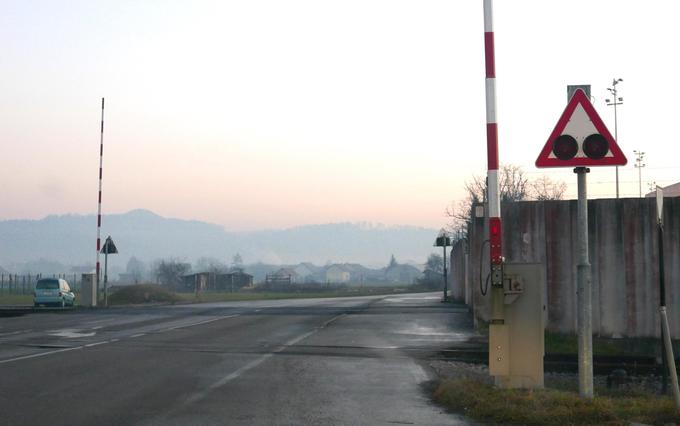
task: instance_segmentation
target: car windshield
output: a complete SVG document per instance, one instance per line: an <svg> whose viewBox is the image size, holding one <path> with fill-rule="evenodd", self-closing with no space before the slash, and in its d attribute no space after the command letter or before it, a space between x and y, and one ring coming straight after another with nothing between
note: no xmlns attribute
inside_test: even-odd
<svg viewBox="0 0 680 426"><path fill-rule="evenodd" d="M51 280L42 280L38 281L36 285L36 289L59 289L59 281L50 279Z"/></svg>

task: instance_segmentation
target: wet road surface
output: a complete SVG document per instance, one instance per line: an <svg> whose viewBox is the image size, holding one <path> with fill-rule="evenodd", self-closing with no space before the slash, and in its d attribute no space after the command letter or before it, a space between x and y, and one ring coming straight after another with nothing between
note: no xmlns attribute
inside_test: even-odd
<svg viewBox="0 0 680 426"><path fill-rule="evenodd" d="M236 302L42 313L0 319L0 407L2 425L85 424L110 425L123 424L154 425L264 424L287 425L378 425L401 424L432 425L466 424L464 420L431 403L422 386L434 378L426 362L437 351L468 339L472 335L470 318L464 306L440 303L438 293L346 298Z"/></svg>

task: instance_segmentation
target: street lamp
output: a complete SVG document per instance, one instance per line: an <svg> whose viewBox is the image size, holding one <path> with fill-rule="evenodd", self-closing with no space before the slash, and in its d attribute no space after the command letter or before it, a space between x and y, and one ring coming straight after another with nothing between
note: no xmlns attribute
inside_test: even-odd
<svg viewBox="0 0 680 426"><path fill-rule="evenodd" d="M623 81L621 78L617 79L613 79L612 87L606 89L611 92L613 98L612 100L608 99L605 100L607 106L614 106L614 112L615 124L614 128L615 132L615 139L618 144L617 123L617 105L622 105L623 101L623 98L618 96L617 84ZM619 169L616 165L616 198L619 199Z"/></svg>
<svg viewBox="0 0 680 426"><path fill-rule="evenodd" d="M447 275L447 264L446 247L451 245L451 241L449 237L444 229L442 229L436 239L434 246L439 247L443 247L443 277L444 281L443 296L443 302L448 302Z"/></svg>
<svg viewBox="0 0 680 426"><path fill-rule="evenodd" d="M647 165L643 163L645 152L634 150L634 153L637 157L635 161L636 162L635 167L638 169L639 173L639 197L642 198L641 185L641 169Z"/></svg>

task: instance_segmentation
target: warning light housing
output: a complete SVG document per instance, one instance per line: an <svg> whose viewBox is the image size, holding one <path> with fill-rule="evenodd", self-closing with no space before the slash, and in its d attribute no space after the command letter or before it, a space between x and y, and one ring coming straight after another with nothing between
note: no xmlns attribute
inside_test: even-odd
<svg viewBox="0 0 680 426"><path fill-rule="evenodd" d="M577 154L578 150L578 144L575 138L569 135L564 134L558 137L555 141L553 145L553 152L558 159L563 160L568 160L572 158Z"/></svg>
<svg viewBox="0 0 680 426"><path fill-rule="evenodd" d="M490 236L489 240L490 244L490 256L492 264L498 264L502 263L502 235L501 222L500 218L494 217L489 219L489 224Z"/></svg>
<svg viewBox="0 0 680 426"><path fill-rule="evenodd" d="M584 140L583 145L583 151L585 155L589 158L594 159L599 159L604 158L609 151L609 144L607 140L600 134L591 134Z"/></svg>

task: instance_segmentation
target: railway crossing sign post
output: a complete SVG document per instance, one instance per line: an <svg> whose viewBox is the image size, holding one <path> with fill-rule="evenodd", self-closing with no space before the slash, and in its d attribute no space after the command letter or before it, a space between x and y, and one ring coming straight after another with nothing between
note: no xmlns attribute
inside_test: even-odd
<svg viewBox="0 0 680 426"><path fill-rule="evenodd" d="M108 236L101 250L101 253L105 254L104 282L104 307L108 307L108 291L107 287L108 279L107 271L108 261L108 254L117 254L118 251L113 241L110 236Z"/></svg>
<svg viewBox="0 0 680 426"><path fill-rule="evenodd" d="M579 393L582 398L593 399L592 304L591 273L588 250L588 226L586 177L590 170L588 166L622 166L627 163L627 159L595 110L583 89L579 87L568 100L568 104L538 157L535 164L539 168L562 167L574 167L574 171L577 175L578 189L577 246L578 252L577 279L578 327L578 349Z"/></svg>

